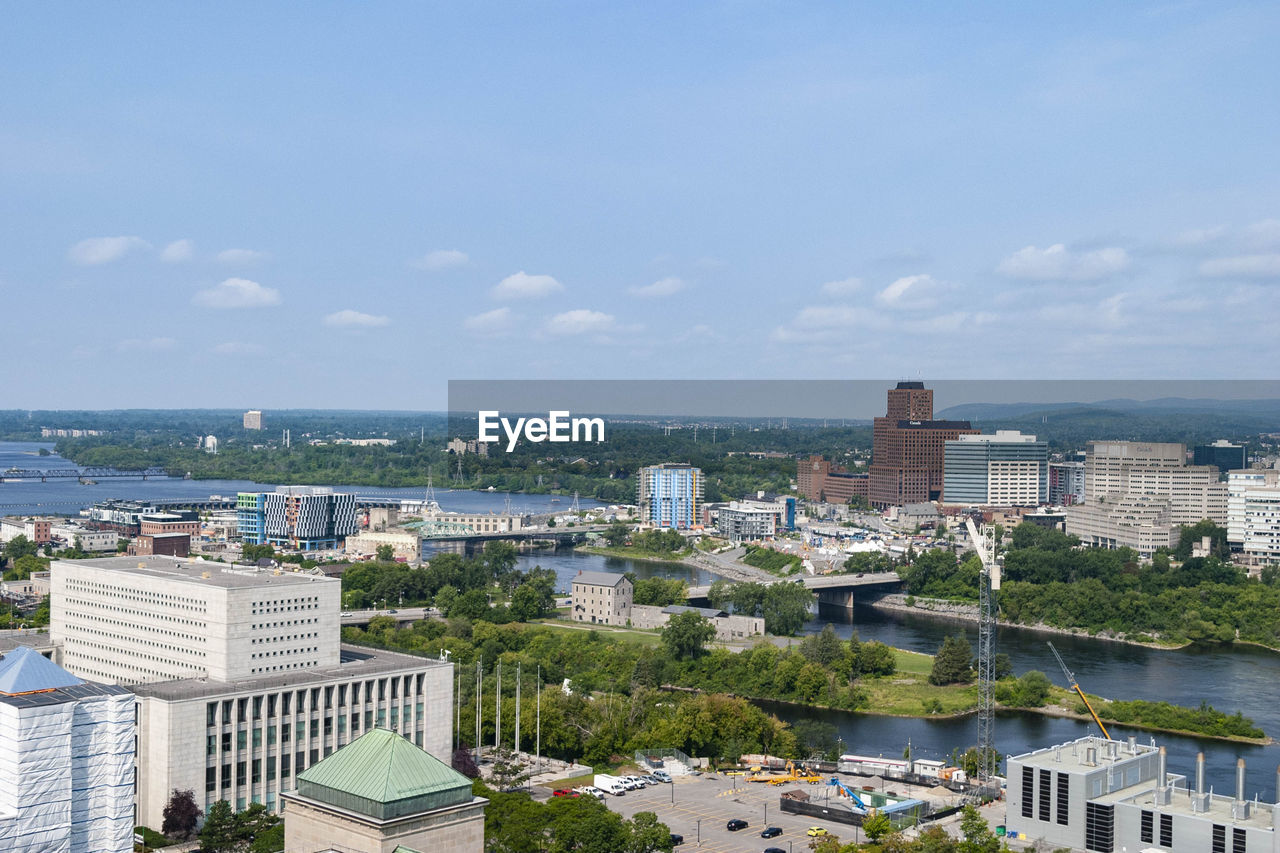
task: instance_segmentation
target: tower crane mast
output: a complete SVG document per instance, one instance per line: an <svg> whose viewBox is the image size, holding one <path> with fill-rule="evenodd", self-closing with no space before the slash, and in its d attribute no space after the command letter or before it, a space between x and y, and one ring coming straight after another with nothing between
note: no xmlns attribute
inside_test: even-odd
<svg viewBox="0 0 1280 853"><path fill-rule="evenodd" d="M1001 566L995 555L994 527L986 524L980 532L971 517L966 519L967 532L982 565L979 583L980 600L978 666L979 698L978 721L979 780L985 785L996 774L998 757L994 747L994 664L997 603L996 595L1000 588Z"/></svg>

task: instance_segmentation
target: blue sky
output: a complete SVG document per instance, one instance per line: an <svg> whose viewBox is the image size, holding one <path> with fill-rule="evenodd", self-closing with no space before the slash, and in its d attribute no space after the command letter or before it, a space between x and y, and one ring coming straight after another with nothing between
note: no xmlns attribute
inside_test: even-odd
<svg viewBox="0 0 1280 853"><path fill-rule="evenodd" d="M659 3L637 4L52 4L11 7L0 41L0 288L6 320L0 340L6 407L192 406L441 408L448 378L1191 378L1275 376L1280 309L1280 139L1280 7L1270 3L1039 4Z"/></svg>

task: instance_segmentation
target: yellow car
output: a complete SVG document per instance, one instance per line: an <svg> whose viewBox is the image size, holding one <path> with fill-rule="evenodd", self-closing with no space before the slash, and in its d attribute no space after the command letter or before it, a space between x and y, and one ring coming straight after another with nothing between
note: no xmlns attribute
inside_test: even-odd
<svg viewBox="0 0 1280 853"><path fill-rule="evenodd" d="M814 826L816 827L810 827L807 831L807 835L810 837L819 837L828 835L828 831L824 828Z"/></svg>

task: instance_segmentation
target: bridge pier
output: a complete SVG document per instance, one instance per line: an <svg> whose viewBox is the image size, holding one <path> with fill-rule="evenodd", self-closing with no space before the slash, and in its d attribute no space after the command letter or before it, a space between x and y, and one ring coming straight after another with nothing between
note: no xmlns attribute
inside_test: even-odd
<svg viewBox="0 0 1280 853"><path fill-rule="evenodd" d="M825 606L853 610L855 602L854 592L853 588L818 589L818 603L819 607Z"/></svg>

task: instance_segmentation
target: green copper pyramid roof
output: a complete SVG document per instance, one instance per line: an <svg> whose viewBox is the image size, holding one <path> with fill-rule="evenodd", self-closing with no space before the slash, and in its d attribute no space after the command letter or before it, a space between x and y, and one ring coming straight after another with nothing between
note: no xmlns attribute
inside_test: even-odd
<svg viewBox="0 0 1280 853"><path fill-rule="evenodd" d="M472 797L471 781L400 735L385 729L373 729L298 775L299 794L325 803L380 819L388 819L468 802Z"/></svg>

